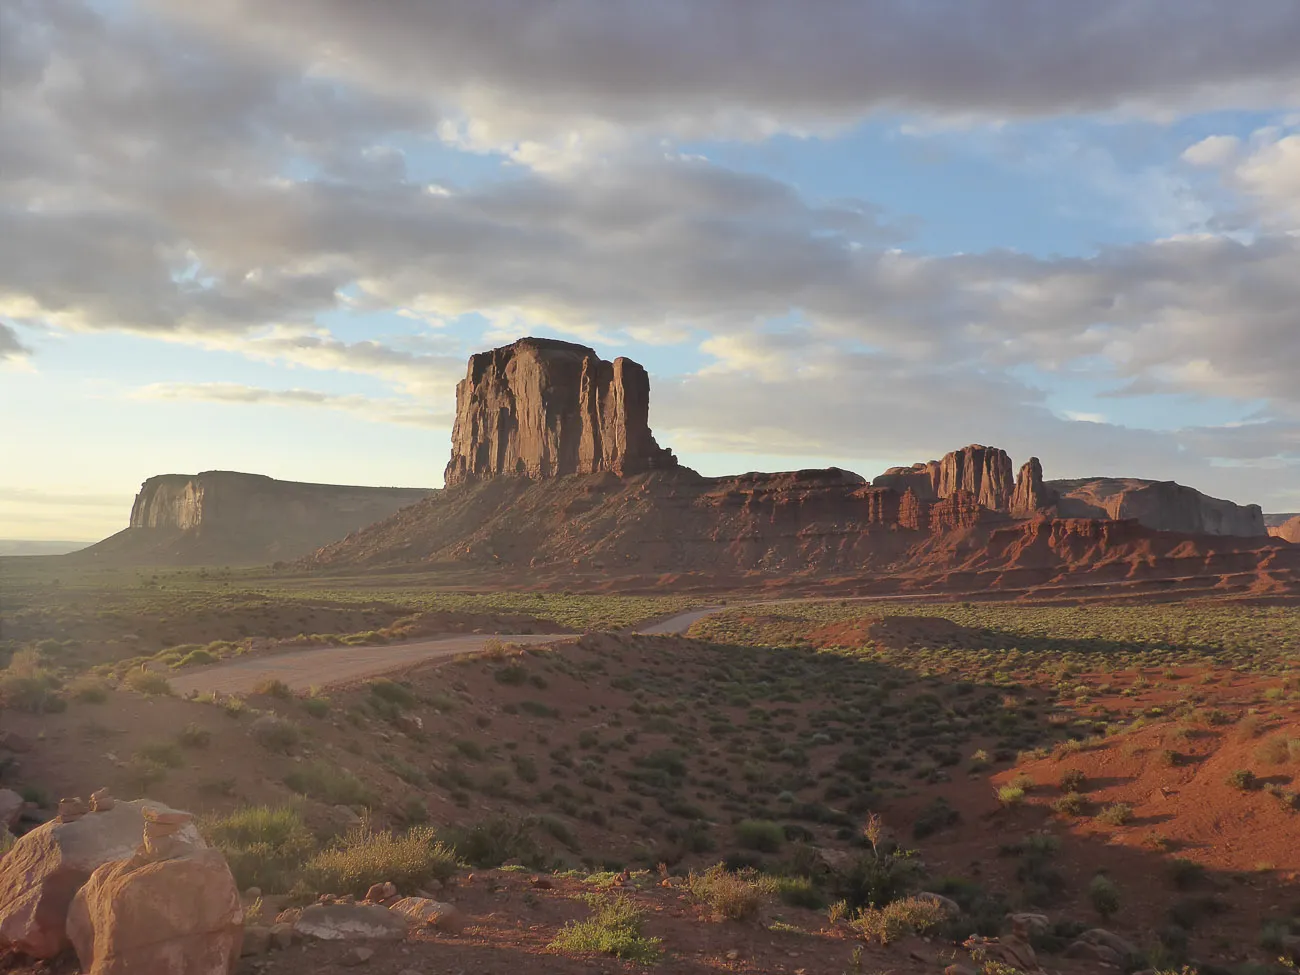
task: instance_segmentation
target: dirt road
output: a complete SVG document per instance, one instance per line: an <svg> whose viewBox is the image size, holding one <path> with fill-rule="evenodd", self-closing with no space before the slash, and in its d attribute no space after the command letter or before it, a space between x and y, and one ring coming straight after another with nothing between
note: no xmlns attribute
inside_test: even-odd
<svg viewBox="0 0 1300 975"><path fill-rule="evenodd" d="M296 691L344 684L398 670L421 662L483 651L491 643L535 644L550 643L575 638L565 634L467 634L394 645L323 647L269 656L234 660L173 677L169 682L177 694L218 692L224 694L248 693L264 682L278 679ZM682 634L697 620L719 611L722 606L689 611L648 625L636 631L647 634Z"/></svg>

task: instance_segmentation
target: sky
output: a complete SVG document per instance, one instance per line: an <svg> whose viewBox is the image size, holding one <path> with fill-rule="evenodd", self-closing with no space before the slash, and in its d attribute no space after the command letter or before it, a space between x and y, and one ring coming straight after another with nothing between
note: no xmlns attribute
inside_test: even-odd
<svg viewBox="0 0 1300 975"><path fill-rule="evenodd" d="M1288 0L655 0L0 0L0 538L97 539L125 526L133 493L149 475L227 469L319 482L441 487L456 389L469 354L529 335L560 337L642 362L652 374L651 422L658 440L705 475L835 465L869 476L974 442L1003 446L1018 464L1036 454L1050 477L1123 476L1169 479L1269 511L1300 511L1300 5Z"/></svg>

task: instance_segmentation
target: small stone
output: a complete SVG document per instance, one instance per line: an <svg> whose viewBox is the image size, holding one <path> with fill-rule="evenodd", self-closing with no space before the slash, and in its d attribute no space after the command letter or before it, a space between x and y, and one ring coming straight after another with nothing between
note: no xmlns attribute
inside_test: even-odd
<svg viewBox="0 0 1300 975"><path fill-rule="evenodd" d="M262 897L262 891L259 887L251 886L245 890L244 895L248 900L256 900Z"/></svg>
<svg viewBox="0 0 1300 975"><path fill-rule="evenodd" d="M115 800L111 795L108 787L103 787L91 794L89 802L89 808L91 812L100 813L109 811L115 806Z"/></svg>
<svg viewBox="0 0 1300 975"><path fill-rule="evenodd" d="M270 948L271 942L271 936L270 929L261 926L247 925L244 928L241 956L253 956L265 954Z"/></svg>
<svg viewBox="0 0 1300 975"><path fill-rule="evenodd" d="M80 797L60 799L58 805L58 822L63 823L69 823L74 822L84 816L88 810L85 802Z"/></svg>
<svg viewBox="0 0 1300 975"><path fill-rule="evenodd" d="M729 961L737 961L741 956L741 952L737 949L729 949L725 954L725 958Z"/></svg>
<svg viewBox="0 0 1300 975"><path fill-rule="evenodd" d="M285 950L291 947L293 943L293 928L291 923L276 923L269 928L270 945L277 950Z"/></svg>
<svg viewBox="0 0 1300 975"><path fill-rule="evenodd" d="M349 950L344 956L342 960L343 964L349 966L358 966L367 963L374 955L374 950L364 947L356 947Z"/></svg>
<svg viewBox="0 0 1300 975"><path fill-rule="evenodd" d="M369 888L365 897L365 901L372 903L380 903L397 895L397 890L394 884L390 882L375 883Z"/></svg>
<svg viewBox="0 0 1300 975"><path fill-rule="evenodd" d="M168 826L181 827L193 821L193 813L176 810L165 810L154 807L147 806L141 811L146 823Z"/></svg>

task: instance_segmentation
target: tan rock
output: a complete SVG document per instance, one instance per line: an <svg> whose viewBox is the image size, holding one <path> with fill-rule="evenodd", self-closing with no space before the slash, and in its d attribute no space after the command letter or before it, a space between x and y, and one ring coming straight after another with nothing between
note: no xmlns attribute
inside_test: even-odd
<svg viewBox="0 0 1300 975"><path fill-rule="evenodd" d="M168 808L146 799L129 802L117 802L112 810L66 823L51 821L22 836L0 863L0 946L12 946L35 958L53 958L67 945L66 918L75 893L100 866L132 856L141 843L144 825L143 808ZM206 845L192 824L181 831L188 844L202 848Z"/></svg>
<svg viewBox="0 0 1300 975"><path fill-rule="evenodd" d="M367 892L365 900L371 903L380 903L396 896L397 892L396 886L390 882L384 882L372 885Z"/></svg>
<svg viewBox="0 0 1300 975"><path fill-rule="evenodd" d="M408 932L408 922L403 914L378 905L354 904L316 904L305 908L294 925L294 933L304 938L328 941L364 940L402 940Z"/></svg>
<svg viewBox="0 0 1300 975"><path fill-rule="evenodd" d="M237 888L222 853L212 849L194 849L189 855L155 862L141 855L99 867L75 897L68 915L68 935L87 975L230 975L240 955L243 933L243 913Z"/></svg>
<svg viewBox="0 0 1300 975"><path fill-rule="evenodd" d="M550 339L526 338L507 346L471 356L466 378L457 385L457 413L452 436L452 454L444 475L447 486L499 476L547 477L603 472L622 475L677 466L671 451L658 447L648 425L649 381L644 368L628 359L602 360L588 347Z"/></svg>
<svg viewBox="0 0 1300 975"><path fill-rule="evenodd" d="M458 933L463 929L465 922L464 916L454 905L424 898L406 897L391 905L389 909L410 919L411 923L431 927L447 933Z"/></svg>
<svg viewBox="0 0 1300 975"><path fill-rule="evenodd" d="M64 824L74 822L84 816L88 811L87 805L83 799L77 797L59 799L57 817L59 822Z"/></svg>
<svg viewBox="0 0 1300 975"><path fill-rule="evenodd" d="M241 956L245 957L266 954L271 948L271 928L259 925L246 925L244 929L241 952Z"/></svg>
<svg viewBox="0 0 1300 975"><path fill-rule="evenodd" d="M9 789L0 789L0 828L7 829L17 825L25 806L25 801L21 795Z"/></svg>
<svg viewBox="0 0 1300 975"><path fill-rule="evenodd" d="M291 923L277 923L272 925L269 931L272 946L278 950L285 950L292 946L294 939L293 927Z"/></svg>
<svg viewBox="0 0 1300 975"><path fill-rule="evenodd" d="M90 811L97 813L107 812L114 807L115 801L107 787L104 787L90 794L89 807Z"/></svg>

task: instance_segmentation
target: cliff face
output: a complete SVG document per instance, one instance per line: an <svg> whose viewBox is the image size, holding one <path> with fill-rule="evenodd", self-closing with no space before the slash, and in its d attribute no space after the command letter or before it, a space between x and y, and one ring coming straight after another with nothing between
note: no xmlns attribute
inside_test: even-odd
<svg viewBox="0 0 1300 975"><path fill-rule="evenodd" d="M1268 531L1270 535L1300 546L1300 514L1279 525L1269 527Z"/></svg>
<svg viewBox="0 0 1300 975"><path fill-rule="evenodd" d="M945 455L942 460L915 464L910 467L893 467L873 480L873 486L893 488L901 493L911 490L921 502L931 502L947 499L962 491L977 504L992 511L1007 511L1015 489L1012 462L1004 450L979 445L970 445Z"/></svg>
<svg viewBox="0 0 1300 975"><path fill-rule="evenodd" d="M1229 536L1260 537L1268 535L1259 505L1241 505L1210 497L1194 489L1176 483L1117 478L1050 480L1047 485L1059 492L1058 514L1065 518L1135 519L1144 526L1155 530Z"/></svg>
<svg viewBox="0 0 1300 975"><path fill-rule="evenodd" d="M217 471L191 475L159 475L145 481L132 506L129 528L81 552L85 557L106 561L152 564L253 564L295 558L391 515L430 494L428 490L345 486L281 481L260 475Z"/></svg>
<svg viewBox="0 0 1300 975"><path fill-rule="evenodd" d="M659 448L648 426L649 378L642 366L626 358L603 361L590 348L554 340L527 338L508 346L471 356L466 378L457 385L457 410L445 480L448 486L500 476L548 477L606 472L624 475L677 466L671 450Z"/></svg>
<svg viewBox="0 0 1300 975"><path fill-rule="evenodd" d="M1016 518L1030 518L1053 509L1059 499L1058 493L1044 483L1041 463L1037 457L1033 457L1022 466L1017 477L1013 494L1009 504L1009 513Z"/></svg>

